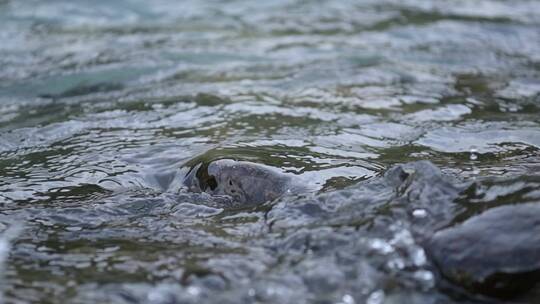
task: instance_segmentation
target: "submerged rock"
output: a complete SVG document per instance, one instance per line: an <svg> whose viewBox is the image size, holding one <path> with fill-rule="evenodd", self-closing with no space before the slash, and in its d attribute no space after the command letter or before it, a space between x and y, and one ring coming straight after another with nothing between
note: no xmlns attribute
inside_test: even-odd
<svg viewBox="0 0 540 304"><path fill-rule="evenodd" d="M99 92L107 92L119 90L123 89L125 87L120 83L97 82L99 83L89 84L82 83L75 86L62 92L54 94L40 94L39 96L43 98L49 98L56 99L60 98L69 97L81 96Z"/></svg>
<svg viewBox="0 0 540 304"><path fill-rule="evenodd" d="M203 163L193 167L184 179L184 184L190 191L199 192L205 192L215 196L231 196L235 202L241 204L251 204L255 205L274 200L285 194L290 194L299 193L306 189L295 180L294 175L284 173L274 168L268 166L242 161L236 161L228 159L222 159L207 163Z"/></svg>
<svg viewBox="0 0 540 304"><path fill-rule="evenodd" d="M427 245L428 251L444 276L451 281L471 291L502 298L510 298L528 290L540 281L540 203L529 203L528 204L510 205L494 208L471 218L456 226L441 230L435 233Z"/></svg>

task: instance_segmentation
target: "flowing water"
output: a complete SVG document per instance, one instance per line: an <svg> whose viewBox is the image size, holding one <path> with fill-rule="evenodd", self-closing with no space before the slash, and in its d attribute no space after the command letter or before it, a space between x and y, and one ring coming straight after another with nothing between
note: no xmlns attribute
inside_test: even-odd
<svg viewBox="0 0 540 304"><path fill-rule="evenodd" d="M448 303L472 301L491 303L496 300L448 279L431 257L425 241L436 231L499 206L540 202L540 2L532 0L427 1L421 0L306 1L302 0L251 1L142 1L0 0L0 233L0 292L7 303L405 303ZM312 190L254 206L221 205L218 197L187 191L182 181L192 167L222 158L262 164L292 176ZM520 294L512 299L527 303L540 296Z"/></svg>

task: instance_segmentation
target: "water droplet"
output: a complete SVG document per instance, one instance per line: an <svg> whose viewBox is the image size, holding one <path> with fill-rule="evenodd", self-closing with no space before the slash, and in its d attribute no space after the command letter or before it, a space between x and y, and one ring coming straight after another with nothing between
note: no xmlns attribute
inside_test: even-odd
<svg viewBox="0 0 540 304"><path fill-rule="evenodd" d="M477 160L478 158L478 151L475 146L471 147L470 152L470 160Z"/></svg>
<svg viewBox="0 0 540 304"><path fill-rule="evenodd" d="M248 295L251 297L254 297L256 293L254 289L252 288L251 287L248 291Z"/></svg>
<svg viewBox="0 0 540 304"><path fill-rule="evenodd" d="M412 215L417 218L424 218L428 216L426 215L428 215L426 210L424 209L415 209L414 211L413 209Z"/></svg>

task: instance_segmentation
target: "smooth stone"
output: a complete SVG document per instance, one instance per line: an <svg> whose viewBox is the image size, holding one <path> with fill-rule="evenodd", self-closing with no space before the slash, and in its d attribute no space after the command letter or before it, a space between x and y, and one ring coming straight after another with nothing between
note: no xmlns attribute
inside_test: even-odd
<svg viewBox="0 0 540 304"><path fill-rule="evenodd" d="M221 159L205 164L199 164L191 169L187 174L184 180L184 184L190 191L197 192L205 192L215 196L227 196L232 197L235 202L244 205L255 205L275 200L285 194L293 194L300 193L306 189L295 179L295 175L284 173L277 169L269 166L243 161L237 161L229 159Z"/></svg>
<svg viewBox="0 0 540 304"><path fill-rule="evenodd" d="M490 209L455 226L436 232L428 242L427 246L428 252L444 277L472 292L478 292L489 296L503 298L511 298L524 293L540 281L540 203L526 203L528 204L508 205Z"/></svg>

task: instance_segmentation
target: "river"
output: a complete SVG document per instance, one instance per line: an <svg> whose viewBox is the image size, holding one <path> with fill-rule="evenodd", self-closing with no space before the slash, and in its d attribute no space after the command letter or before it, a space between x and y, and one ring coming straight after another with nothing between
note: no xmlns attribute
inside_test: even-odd
<svg viewBox="0 0 540 304"><path fill-rule="evenodd" d="M478 301L487 303L507 297L451 277L440 264L437 242L425 241L442 235L434 233L480 215L480 221L491 218L484 210L540 201L540 2L525 0L426 1L420 0L305 1L301 0L251 1L142 0L92 1L22 1L0 0L0 232L0 285L5 303L452 303ZM256 205L228 207L212 196L187 191L182 181L192 167L221 159L229 159L268 166L309 186L312 191ZM540 297L520 292L514 300L527 302ZM484 270L494 265L487 257Z"/></svg>

